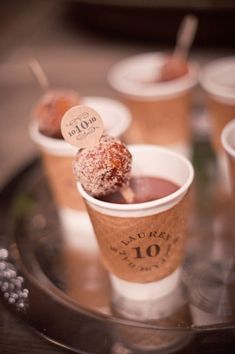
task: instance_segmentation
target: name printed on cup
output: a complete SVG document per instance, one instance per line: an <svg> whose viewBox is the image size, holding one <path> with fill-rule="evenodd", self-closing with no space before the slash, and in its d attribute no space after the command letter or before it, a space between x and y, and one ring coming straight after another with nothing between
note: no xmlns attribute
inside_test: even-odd
<svg viewBox="0 0 235 354"><path fill-rule="evenodd" d="M120 247L110 245L110 250L119 256L120 260L126 263L128 267L134 270L142 272L154 270L152 269L156 268L160 268L167 260L171 255L173 246L179 241L179 237L174 237L168 233L163 231L152 231L148 232L140 232L135 235L130 236L120 241Z"/></svg>

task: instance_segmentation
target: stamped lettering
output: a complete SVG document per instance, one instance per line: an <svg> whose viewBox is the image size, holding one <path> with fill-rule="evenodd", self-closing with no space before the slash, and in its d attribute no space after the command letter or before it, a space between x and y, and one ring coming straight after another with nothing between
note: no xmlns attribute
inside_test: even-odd
<svg viewBox="0 0 235 354"><path fill-rule="evenodd" d="M140 232L134 235L127 236L126 238L120 241L120 248L110 246L110 250L118 255L121 261L126 263L129 268L134 269L139 272L148 272L154 269L160 268L167 260L171 256L172 247L178 242L178 238L173 236L166 232L153 230L149 232ZM140 265L140 262L147 262L145 261L151 258L151 265ZM138 244L138 246L134 246L134 244ZM142 244L138 241L143 241Z"/></svg>
<svg viewBox="0 0 235 354"><path fill-rule="evenodd" d="M61 124L61 131L64 138L68 143L75 146L79 148L86 148L95 146L99 141L103 133L104 128L102 119L96 111L91 108L87 106L80 105L71 108L67 111L63 117Z"/></svg>

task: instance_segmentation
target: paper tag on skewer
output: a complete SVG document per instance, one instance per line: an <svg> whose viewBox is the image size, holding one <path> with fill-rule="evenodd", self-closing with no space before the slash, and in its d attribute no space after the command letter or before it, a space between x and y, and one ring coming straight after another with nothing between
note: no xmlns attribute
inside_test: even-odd
<svg viewBox="0 0 235 354"><path fill-rule="evenodd" d="M61 122L61 131L64 138L68 143L79 148L87 148L92 147L98 144L104 130L103 122L100 116L96 111L89 107L84 105L81 105L70 108L64 115Z"/></svg>

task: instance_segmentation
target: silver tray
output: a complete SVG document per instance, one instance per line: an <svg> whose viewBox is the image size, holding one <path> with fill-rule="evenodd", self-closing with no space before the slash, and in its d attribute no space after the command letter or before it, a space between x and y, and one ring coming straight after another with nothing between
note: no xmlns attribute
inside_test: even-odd
<svg viewBox="0 0 235 354"><path fill-rule="evenodd" d="M234 347L235 321L235 266L234 262L235 238L235 215L229 199L223 191L217 171L216 161L208 143L204 141L197 141L194 145L193 163L196 171L195 183L193 187L194 205L190 218L189 235L181 282L172 294L163 299L144 302L136 302L121 298L112 292L107 274L103 268L98 256L85 254L78 249L70 250L66 248L56 209L39 160L35 160L27 166L2 190L0 200L3 231L0 241L0 259L2 249L8 249L8 256L0 262L4 263L13 274L6 279L0 268L1 291L0 296L7 307L46 338L60 345L79 353L103 353L122 354L143 353L194 352L195 344L204 354L205 338L215 338L219 331L219 338ZM17 286L11 285L18 276L22 276ZM218 339L211 344L218 345Z"/></svg>

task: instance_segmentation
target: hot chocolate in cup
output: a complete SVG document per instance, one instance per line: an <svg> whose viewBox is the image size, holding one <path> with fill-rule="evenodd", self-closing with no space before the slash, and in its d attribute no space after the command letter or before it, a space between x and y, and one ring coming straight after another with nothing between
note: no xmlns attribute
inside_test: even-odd
<svg viewBox="0 0 235 354"><path fill-rule="evenodd" d="M176 191L162 198L138 204L117 204L99 200L89 195L78 182L78 188L86 203L88 211L98 242L103 263L110 274L110 278L114 289L124 296L138 300L143 299L161 297L172 291L179 279L181 266L185 250L189 195L189 189L193 180L194 172L191 163L181 155L164 148L152 145L130 145L129 149L133 157L132 176L148 176L161 178L172 182L179 187Z"/></svg>
<svg viewBox="0 0 235 354"><path fill-rule="evenodd" d="M91 223L86 211L85 205L82 198L77 191L75 177L72 168L73 159L76 154L78 149L69 144L64 139L56 139L46 136L39 132L37 123L35 120L31 122L29 129L31 138L39 148L46 176L51 190L56 203L61 224L65 234L68 245L75 246L86 249L90 251L97 249L96 242ZM102 116L106 133L111 134L119 139L128 127L130 123L131 117L127 108L121 103L112 99L100 97L85 97L81 100L81 104L88 105L96 110ZM78 238L78 230L83 234Z"/></svg>
<svg viewBox="0 0 235 354"><path fill-rule="evenodd" d="M223 147L226 154L226 158L228 163L228 171L230 179L230 185L233 197L235 203L235 119L233 119L233 120L226 124L226 125L222 131L221 138L221 142Z"/></svg>
<svg viewBox="0 0 235 354"><path fill-rule="evenodd" d="M211 139L213 147L217 154L220 154L223 150L221 142L221 133L226 124L235 117L235 57L228 57L213 61L205 66L200 75L200 82L206 94L206 100L210 122L211 122Z"/></svg>
<svg viewBox="0 0 235 354"><path fill-rule="evenodd" d="M188 66L188 72L183 76L173 80L165 82L157 82L157 77L167 57L165 53L149 53L131 57L116 64L110 71L108 76L108 80L112 88L119 93L123 102L127 105L131 112L133 119L130 129L126 132L125 137L126 142L130 144L153 144L162 145L182 154L189 158L191 157L191 132L190 121L192 98L192 89L196 85L198 73L197 66L189 61Z"/></svg>

